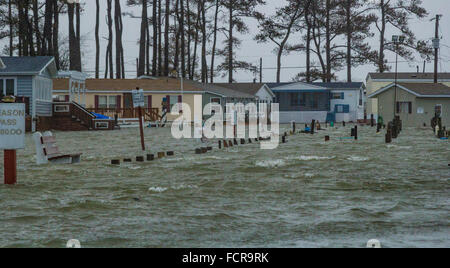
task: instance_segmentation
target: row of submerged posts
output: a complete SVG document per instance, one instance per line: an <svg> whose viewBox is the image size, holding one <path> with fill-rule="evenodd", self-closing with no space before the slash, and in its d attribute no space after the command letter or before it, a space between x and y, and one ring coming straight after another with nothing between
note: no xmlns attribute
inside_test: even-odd
<svg viewBox="0 0 450 268"><path fill-rule="evenodd" d="M145 156L136 156L135 159L136 162L141 162L149 161L147 162L153 161L157 159L159 159L170 156L174 156L175 155L174 151L169 151L165 152L158 152L157 155L153 154L148 154L144 157ZM111 165L120 165L121 163L121 159L115 159L111 160ZM122 159L123 163L129 163L133 162L133 158L124 158Z"/></svg>

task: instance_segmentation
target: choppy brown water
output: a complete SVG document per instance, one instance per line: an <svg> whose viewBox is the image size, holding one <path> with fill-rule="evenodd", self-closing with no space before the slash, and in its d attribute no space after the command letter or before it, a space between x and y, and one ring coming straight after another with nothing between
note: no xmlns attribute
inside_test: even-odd
<svg viewBox="0 0 450 268"><path fill-rule="evenodd" d="M384 135L375 135L375 129L368 127L360 128L358 141L338 140L337 137L348 136L350 131L348 127L324 131L316 135L300 135L288 137L288 144L281 144L278 150L261 151L256 143L219 151L214 141L214 151L205 155L195 155L193 151L200 143L192 140L175 140L170 137L170 129L146 129L146 140L153 152L173 150L177 153L174 157L141 164L133 163L114 167L108 164L114 157L133 157L139 154L138 129L127 129L111 132L55 132L62 152L83 152L82 164L36 166L31 136L27 136L27 149L18 152L19 184L15 186L0 185L0 247L64 247L68 239L79 239L84 247L363 247L370 238L378 238L385 247L450 247L449 189L450 169L450 142L435 139L429 130L405 129L399 138L390 145L384 144ZM325 144L323 135L331 135L332 141Z"/></svg>

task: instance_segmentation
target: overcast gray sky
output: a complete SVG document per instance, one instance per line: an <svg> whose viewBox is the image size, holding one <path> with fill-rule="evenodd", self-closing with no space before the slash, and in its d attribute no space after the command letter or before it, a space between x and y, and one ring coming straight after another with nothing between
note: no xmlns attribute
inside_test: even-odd
<svg viewBox="0 0 450 268"><path fill-rule="evenodd" d="M420 20L416 19L412 20L410 24L411 29L415 32L418 38L431 41L434 36L434 21L429 20L437 14L444 14L441 23L440 34L443 38L442 42L440 71L450 72L450 17L450 0L423 0L423 6L429 11L429 16L425 19ZM242 48L236 51L236 59L245 60L259 66L259 58L263 57L263 68L270 68L263 70L263 82L271 82L276 80L276 70L271 68L276 68L276 57L273 52L274 44L259 44L253 39L258 30L256 20L248 19L247 23L251 29L248 34L238 36L242 41ZM95 70L95 0L80 0L86 3L86 10L82 17L82 34L86 39L82 49L85 54L83 61L83 69L89 72ZM138 54L138 43L140 28L140 19L123 18L124 29L123 38L126 67L128 79L135 77L136 61ZM282 58L282 67L298 67L305 66L305 55L300 53L293 53ZM365 65L353 69L353 81L363 81L368 73L377 70L373 65ZM416 62L404 63L399 64L399 71L415 71L418 64L422 71L423 61L418 55ZM101 9L101 36L107 38L108 32L105 21L106 9L106 0L99 1L105 7ZM283 0L266 1L268 5L259 9L266 14L272 14L276 7L283 4ZM282 69L282 81L290 81L298 73L304 70L300 68L296 69ZM239 71L234 78L239 82L248 82L253 80L253 73ZM105 53L107 40L102 38L101 45L101 64L100 69L104 71ZM140 8L131 8L126 6L126 0L121 0L123 12L133 12L136 16L140 15ZM60 30L62 35L67 35L67 15L62 15ZM338 72L338 80L346 80L346 71ZM291 36L290 43L298 42L300 34ZM378 43L377 35L369 41L375 48ZM388 53L388 62L395 61L395 55ZM427 63L427 71L433 71L433 63ZM217 77L216 82L227 81L227 77ZM392 29L388 29L387 36L395 34ZM224 59L217 59L216 63L220 63ZM221 41L225 38L220 36Z"/></svg>

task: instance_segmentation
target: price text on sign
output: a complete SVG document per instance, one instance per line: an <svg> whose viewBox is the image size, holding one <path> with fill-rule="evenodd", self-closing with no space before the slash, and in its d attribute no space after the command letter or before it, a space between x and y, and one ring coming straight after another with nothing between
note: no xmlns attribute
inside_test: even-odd
<svg viewBox="0 0 450 268"><path fill-rule="evenodd" d="M134 90L132 91L133 101L133 106L134 108L141 107L145 107L144 91L141 89L139 90Z"/></svg>
<svg viewBox="0 0 450 268"><path fill-rule="evenodd" d="M11 150L21 149L25 148L25 104L15 103L0 103L0 149Z"/></svg>

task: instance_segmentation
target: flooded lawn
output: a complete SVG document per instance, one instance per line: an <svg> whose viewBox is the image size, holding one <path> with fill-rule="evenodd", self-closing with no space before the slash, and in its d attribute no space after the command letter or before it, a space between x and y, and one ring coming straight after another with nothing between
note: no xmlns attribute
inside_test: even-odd
<svg viewBox="0 0 450 268"><path fill-rule="evenodd" d="M281 144L277 150L263 151L256 143L220 150L216 141L210 141L214 151L201 155L195 155L194 151L201 143L195 140L176 140L170 137L170 129L145 129L146 142L150 152L175 151L175 156L144 163L133 163L111 166L110 159L141 156L138 129L127 129L109 132L55 132L60 150L67 153L83 153L81 165L36 165L31 135L27 135L27 148L18 152L18 186L0 185L0 247L64 247L67 240L74 238L80 240L83 247L364 247L369 239L378 238L384 247L450 247L450 166L450 142L436 139L429 130L407 129L390 145L384 144L384 134L375 134L375 128L359 127L359 141L339 139L350 135L350 126L321 131L317 135L302 134L288 137L288 144ZM0 174L3 182L3 161L0 162ZM324 135L331 135L331 142L324 142Z"/></svg>

